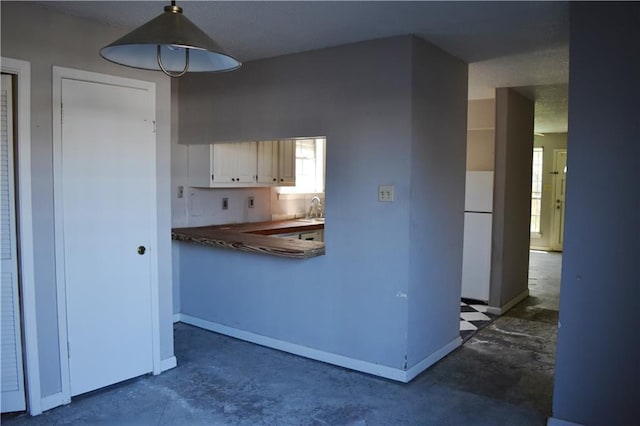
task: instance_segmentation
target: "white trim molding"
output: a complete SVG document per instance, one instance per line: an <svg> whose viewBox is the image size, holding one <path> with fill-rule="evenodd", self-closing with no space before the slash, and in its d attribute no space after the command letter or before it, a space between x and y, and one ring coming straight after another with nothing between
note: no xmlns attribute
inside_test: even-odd
<svg viewBox="0 0 640 426"><path fill-rule="evenodd" d="M406 380L403 382L408 382L453 351L457 348L462 344L462 340L460 336L459 336L427 357L408 370L406 372Z"/></svg>
<svg viewBox="0 0 640 426"><path fill-rule="evenodd" d="M20 256L20 270L21 304L23 329L25 366L26 397L28 412L32 415L41 414L43 410L41 392L37 330L33 224L32 216L31 149L30 120L31 116L30 99L31 79L30 62L4 57L0 57L1 72L17 76L17 154L18 194L17 215L19 219L18 233Z"/></svg>
<svg viewBox="0 0 640 426"><path fill-rule="evenodd" d="M42 412L62 405L69 404L71 401L70 397L64 395L62 391L61 392L46 396L42 398Z"/></svg>
<svg viewBox="0 0 640 426"><path fill-rule="evenodd" d="M584 426L584 425L577 423L572 422L559 419L552 417L550 417L547 422L547 426Z"/></svg>
<svg viewBox="0 0 640 426"><path fill-rule="evenodd" d="M237 329L188 315L179 313L181 322L211 331L253 343L323 362L385 378L406 383L449 353L461 344L461 338L458 337L408 370L390 367L319 350Z"/></svg>
<svg viewBox="0 0 640 426"><path fill-rule="evenodd" d="M177 365L177 358L174 356L171 357L166 359L162 359L160 367L161 372L162 372L175 368Z"/></svg>
<svg viewBox="0 0 640 426"><path fill-rule="evenodd" d="M51 403L58 401L60 405L71 401L71 397L67 340L66 298L63 238L64 234L62 200L62 137L61 118L62 114L61 101L62 79L73 79L83 81L119 85L148 90L153 96L153 104L155 105L156 84L152 82L69 68L53 66L52 95L53 165L55 254L56 262L56 276L60 363L62 388L59 399L57 395L52 396ZM149 250L150 259L151 279L152 374L156 375L161 373L165 367L169 369L174 362L170 360L161 360L160 349L160 318L159 307L158 250ZM149 189L152 195L151 202L153 212L149 216L149 220L151 232L150 243L151 247L158 247L157 234L157 196L155 187ZM153 163L153 170L154 182L157 177L157 158ZM156 158L155 150L152 158ZM154 144L154 151L158 145Z"/></svg>
<svg viewBox="0 0 640 426"><path fill-rule="evenodd" d="M499 307L489 306L487 308L487 312L496 315L502 315L508 311L520 302L529 296L529 290L527 289L521 293L505 304Z"/></svg>

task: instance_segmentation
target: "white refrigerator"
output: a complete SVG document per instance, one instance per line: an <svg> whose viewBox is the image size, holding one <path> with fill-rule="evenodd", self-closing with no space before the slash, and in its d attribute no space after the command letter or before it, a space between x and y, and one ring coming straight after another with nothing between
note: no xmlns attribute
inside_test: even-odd
<svg viewBox="0 0 640 426"><path fill-rule="evenodd" d="M492 226L493 188L493 171L468 171L466 175L465 206L464 236L463 243L462 292L462 298L472 299L488 303L490 291Z"/></svg>

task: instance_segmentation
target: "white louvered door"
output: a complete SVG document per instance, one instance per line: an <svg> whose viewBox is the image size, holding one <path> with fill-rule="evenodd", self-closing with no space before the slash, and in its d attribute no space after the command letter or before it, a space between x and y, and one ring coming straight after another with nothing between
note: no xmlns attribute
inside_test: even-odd
<svg viewBox="0 0 640 426"><path fill-rule="evenodd" d="M25 400L23 372L18 283L18 269L15 210L14 163L13 148L13 123L11 77L7 75L1 75L1 106L0 123L1 157L0 163L1 224L1 345L0 353L1 365L1 412L21 411L25 409Z"/></svg>

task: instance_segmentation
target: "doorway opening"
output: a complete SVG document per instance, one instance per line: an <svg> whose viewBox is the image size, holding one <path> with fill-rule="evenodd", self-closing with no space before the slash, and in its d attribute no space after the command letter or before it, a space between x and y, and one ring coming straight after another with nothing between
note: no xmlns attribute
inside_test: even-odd
<svg viewBox="0 0 640 426"><path fill-rule="evenodd" d="M531 230L528 283L532 305L558 312L559 306L560 278L562 258L562 244L564 228L564 218L566 187L567 163L567 133L554 133L540 134L536 133L534 139L532 170L531 210Z"/></svg>
<svg viewBox="0 0 640 426"><path fill-rule="evenodd" d="M559 308L560 278L562 259L562 245L564 229L567 164L567 133L549 133L545 134L535 134L534 141L532 168L531 229L528 283L531 302L536 306L557 312Z"/></svg>
<svg viewBox="0 0 640 426"><path fill-rule="evenodd" d="M530 248L534 250L549 251L562 251L562 245L564 229L564 217L567 168L567 133L548 133L546 134L535 134L534 139L532 170L531 203L530 238Z"/></svg>

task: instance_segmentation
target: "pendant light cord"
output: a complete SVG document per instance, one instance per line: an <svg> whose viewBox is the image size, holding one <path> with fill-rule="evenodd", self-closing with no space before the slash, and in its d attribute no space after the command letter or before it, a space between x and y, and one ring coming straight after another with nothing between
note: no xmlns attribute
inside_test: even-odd
<svg viewBox="0 0 640 426"><path fill-rule="evenodd" d="M182 76L186 74L188 70L189 66L189 53L190 49L185 48L185 64L184 69L180 72L176 73L172 73L167 70L164 66L162 62L161 53L161 45L157 45L157 61L160 68L164 74L170 77L177 78ZM171 2L174 3L176 2Z"/></svg>

